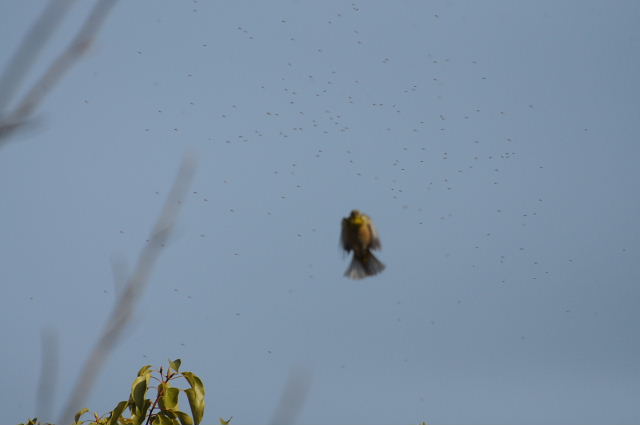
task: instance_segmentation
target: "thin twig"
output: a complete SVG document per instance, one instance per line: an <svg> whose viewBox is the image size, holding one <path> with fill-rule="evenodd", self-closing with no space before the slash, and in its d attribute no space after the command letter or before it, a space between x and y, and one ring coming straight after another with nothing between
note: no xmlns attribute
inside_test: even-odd
<svg viewBox="0 0 640 425"><path fill-rule="evenodd" d="M160 383L157 388L157 394L155 399L149 411L149 412L145 425L149 425L151 422L153 415L154 417L153 412L156 407L158 404L160 399L163 395L162 390L162 383L166 383L169 382L169 369L167 369L167 373L166 378L162 376L162 366L160 369L160 375L162 379Z"/></svg>
<svg viewBox="0 0 640 425"><path fill-rule="evenodd" d="M308 392L311 382L311 375L308 369L297 368L290 370L288 379L282 392L280 400L270 423L272 425L289 425L293 424L300 413L305 403Z"/></svg>
<svg viewBox="0 0 640 425"><path fill-rule="evenodd" d="M119 295L113 310L103 332L81 371L77 382L58 422L61 425L70 423L74 415L84 404L98 374L109 354L115 347L119 339L130 320L135 307L148 283L153 267L172 232L184 197L187 193L190 182L195 171L195 159L187 155L183 160L179 171L172 188L166 200L161 214L154 226L148 241L141 251L134 269L125 286Z"/></svg>
<svg viewBox="0 0 640 425"><path fill-rule="evenodd" d="M24 78L28 73L38 55L50 37L52 33L61 21L75 0L50 0L47 6L36 21L31 27L20 43L20 45L9 61L4 72L0 78L0 117L5 109L9 104L15 93L19 88Z"/></svg>
<svg viewBox="0 0 640 425"><path fill-rule="evenodd" d="M38 386L36 408L37 417L41 419L50 418L51 410L56 392L56 387L58 372L58 364L59 342L57 334L53 329L43 329L41 342L42 346L42 362Z"/></svg>
<svg viewBox="0 0 640 425"><path fill-rule="evenodd" d="M89 15L76 35L71 42L65 49L53 62L22 99L16 108L4 116L0 124L0 147L7 141L2 138L6 138L26 123L44 98L61 78L86 51L90 46L113 6L119 0L97 0Z"/></svg>

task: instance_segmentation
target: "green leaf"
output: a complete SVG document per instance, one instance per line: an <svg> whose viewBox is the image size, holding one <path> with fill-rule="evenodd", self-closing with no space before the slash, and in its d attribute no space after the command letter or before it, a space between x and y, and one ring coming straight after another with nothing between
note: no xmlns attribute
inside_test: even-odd
<svg viewBox="0 0 640 425"><path fill-rule="evenodd" d="M139 370L137 376L141 376L150 374L152 366L150 365L145 365Z"/></svg>
<svg viewBox="0 0 640 425"><path fill-rule="evenodd" d="M199 377L191 372L183 372L182 374L184 377L188 382L191 387L195 389L195 388L198 384L203 387L203 385Z"/></svg>
<svg viewBox="0 0 640 425"><path fill-rule="evenodd" d="M122 401L117 404L117 405L113 410L109 418L108 425L117 425L119 419L123 412L126 408L128 403L127 401Z"/></svg>
<svg viewBox="0 0 640 425"><path fill-rule="evenodd" d="M193 419L187 413L180 411L176 411L175 413L179 420L181 425L193 425Z"/></svg>
<svg viewBox="0 0 640 425"><path fill-rule="evenodd" d="M75 414L74 419L74 423L78 425L80 417L89 411L89 409L87 408L83 408Z"/></svg>
<svg viewBox="0 0 640 425"><path fill-rule="evenodd" d="M203 398L199 396L197 392L191 388L185 390L190 406L194 422L195 425L199 425L202 419L204 414L205 402Z"/></svg>
<svg viewBox="0 0 640 425"><path fill-rule="evenodd" d="M191 372L183 372L182 374L189 383L192 388L185 390L191 409L195 425L198 425L201 421L204 415L204 411L206 403L205 400L205 389L204 385L199 377Z"/></svg>
<svg viewBox="0 0 640 425"><path fill-rule="evenodd" d="M142 410L144 406L144 402L146 393L148 388L148 381L149 379L147 375L137 376L132 385L131 395L137 410Z"/></svg>
<svg viewBox="0 0 640 425"><path fill-rule="evenodd" d="M142 408L142 410L138 410L136 413L136 423L139 425L144 422L144 421L147 416L147 412L151 406L151 401L147 397L144 401L144 405Z"/></svg>
<svg viewBox="0 0 640 425"><path fill-rule="evenodd" d="M169 361L170 368L177 372L179 372L179 369L181 365L181 360L179 359L177 359L173 361Z"/></svg>
<svg viewBox="0 0 640 425"><path fill-rule="evenodd" d="M151 400L147 399L144 400L144 405L142 409L139 409L136 407L134 415L132 415L130 422L136 425L140 425L144 422L145 422L147 416L147 412L151 406Z"/></svg>
<svg viewBox="0 0 640 425"><path fill-rule="evenodd" d="M171 387L167 387L163 389L163 394L159 401L160 407L163 410L174 410L178 409L180 388Z"/></svg>
<svg viewBox="0 0 640 425"><path fill-rule="evenodd" d="M177 416L174 411L166 410L159 413L167 417L172 419L176 419L177 421Z"/></svg>
<svg viewBox="0 0 640 425"><path fill-rule="evenodd" d="M130 393L129 399L127 404L128 410L129 408L131 415L135 414L135 403L134 403L132 395Z"/></svg>
<svg viewBox="0 0 640 425"><path fill-rule="evenodd" d="M152 424L163 425L179 425L179 422L177 418L171 416L166 414L163 411L156 416L152 422Z"/></svg>
<svg viewBox="0 0 640 425"><path fill-rule="evenodd" d="M232 415L229 419L225 420L223 418L219 418L220 425L229 425L233 417Z"/></svg>
<svg viewBox="0 0 640 425"><path fill-rule="evenodd" d="M163 395L166 391L167 388L169 388L170 384L166 382L160 382L157 386L157 392L158 396L159 396Z"/></svg>

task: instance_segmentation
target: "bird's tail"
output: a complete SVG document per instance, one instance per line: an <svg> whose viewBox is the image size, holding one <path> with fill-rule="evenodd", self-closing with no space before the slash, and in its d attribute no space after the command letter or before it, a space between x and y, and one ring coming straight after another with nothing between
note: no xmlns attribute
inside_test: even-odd
<svg viewBox="0 0 640 425"><path fill-rule="evenodd" d="M361 279L369 276L373 276L381 272L385 269L385 265L379 260L370 251L366 251L364 255L360 256L356 256L355 253L351 262L344 275L352 279Z"/></svg>

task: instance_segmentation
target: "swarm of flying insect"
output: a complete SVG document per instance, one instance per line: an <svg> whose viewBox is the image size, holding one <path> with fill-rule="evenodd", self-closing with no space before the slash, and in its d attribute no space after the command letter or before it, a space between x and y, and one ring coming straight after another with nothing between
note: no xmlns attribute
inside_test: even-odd
<svg viewBox="0 0 640 425"><path fill-rule="evenodd" d="M385 269L385 265L375 257L371 250L381 249L381 244L379 236L375 227L370 217L357 210L352 210L349 216L342 219L341 238L341 243L342 247L347 253L353 251L353 257L351 262L344 275L352 279L361 279L369 276L373 276L381 272Z"/></svg>

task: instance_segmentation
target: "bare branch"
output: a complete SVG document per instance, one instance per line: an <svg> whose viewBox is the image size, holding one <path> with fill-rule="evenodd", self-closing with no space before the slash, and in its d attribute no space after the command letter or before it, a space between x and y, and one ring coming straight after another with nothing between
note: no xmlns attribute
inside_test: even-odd
<svg viewBox="0 0 640 425"><path fill-rule="evenodd" d="M129 323L134 310L147 284L154 265L173 230L183 199L187 193L190 182L195 171L195 159L191 156L186 156L183 160L179 171L172 188L166 200L161 214L151 232L148 242L142 249L134 269L125 286L118 296L113 310L103 332L81 371L77 382L58 422L60 424L70 423L75 413L84 404L97 376L109 354L115 347L123 331Z"/></svg>
<svg viewBox="0 0 640 425"><path fill-rule="evenodd" d="M39 379L36 406L37 417L43 420L50 417L54 399L54 394L56 394L57 379L59 367L58 355L59 353L59 342L57 334L53 329L45 329L42 333L42 362Z"/></svg>
<svg viewBox="0 0 640 425"><path fill-rule="evenodd" d="M42 100L69 69L88 49L112 8L118 0L97 0L92 10L80 29L69 45L54 61L18 104L16 108L1 118L0 125L0 146L7 142L4 140L29 119ZM31 61L25 59L25 64ZM23 68L20 63L18 67Z"/></svg>
<svg viewBox="0 0 640 425"><path fill-rule="evenodd" d="M293 424L301 411L304 405L311 382L311 376L309 371L305 369L299 368L290 370L288 379L282 392L280 400L271 421L271 425L289 425Z"/></svg>
<svg viewBox="0 0 640 425"><path fill-rule="evenodd" d="M51 35L69 9L71 5L75 0L50 0L47 6L25 36L17 50L9 61L5 70L0 80L0 113L5 110L27 74L33 63Z"/></svg>

